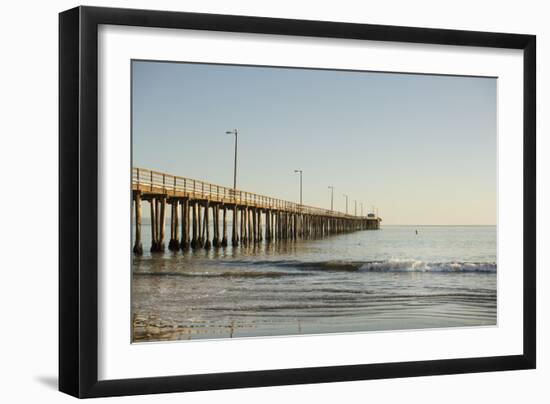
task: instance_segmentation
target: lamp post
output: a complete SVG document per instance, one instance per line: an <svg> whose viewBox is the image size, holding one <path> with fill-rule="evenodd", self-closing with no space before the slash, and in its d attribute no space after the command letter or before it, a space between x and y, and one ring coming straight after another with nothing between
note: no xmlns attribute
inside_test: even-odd
<svg viewBox="0 0 550 404"><path fill-rule="evenodd" d="M354 210L354 215L357 216L357 200L354 200L355 207Z"/></svg>
<svg viewBox="0 0 550 404"><path fill-rule="evenodd" d="M346 208L345 212L347 216L348 213L348 195L344 194L343 195L346 199Z"/></svg>
<svg viewBox="0 0 550 404"><path fill-rule="evenodd" d="M300 205L302 205L302 177L303 171L301 170L294 170L295 173L299 173L300 175Z"/></svg>
<svg viewBox="0 0 550 404"><path fill-rule="evenodd" d="M362 217L363 215L363 203L360 203L361 215Z"/></svg>
<svg viewBox="0 0 550 404"><path fill-rule="evenodd" d="M236 181L237 175L237 150L238 132L236 128L232 131L226 131L226 134L235 134L235 140L234 163L234 182L233 186L234 192L234 199L235 203L233 207L232 222L232 244L234 247L238 246L237 220L237 198L236 189L237 179Z"/></svg>
<svg viewBox="0 0 550 404"><path fill-rule="evenodd" d="M238 135L238 131L239 130L235 129L231 131L226 131L226 134L234 134L235 136L235 141L234 160L234 183L233 187L235 191L236 190L236 186L237 170L237 149Z"/></svg>
<svg viewBox="0 0 550 404"><path fill-rule="evenodd" d="M333 203L334 191L334 187L332 186L328 186L329 189L331 189L331 211L333 211Z"/></svg>

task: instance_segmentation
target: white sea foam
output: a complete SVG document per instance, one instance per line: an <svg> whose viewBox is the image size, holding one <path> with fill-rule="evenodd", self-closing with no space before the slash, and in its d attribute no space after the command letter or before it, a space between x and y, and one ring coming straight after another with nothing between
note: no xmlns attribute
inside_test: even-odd
<svg viewBox="0 0 550 404"><path fill-rule="evenodd" d="M396 272L455 272L453 273L470 272L496 273L497 266L495 262L427 262L419 260L409 259L392 259L385 261L365 262L359 269L365 271Z"/></svg>

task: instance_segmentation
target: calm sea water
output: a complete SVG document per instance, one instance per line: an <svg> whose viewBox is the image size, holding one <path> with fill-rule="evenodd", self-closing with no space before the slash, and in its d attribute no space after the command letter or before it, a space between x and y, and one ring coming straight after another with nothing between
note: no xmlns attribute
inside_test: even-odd
<svg viewBox="0 0 550 404"><path fill-rule="evenodd" d="M496 226L384 226L380 231L364 231L321 239L253 246L157 254L146 253L133 259L133 325L135 341L238 337L383 330L397 330L442 327L495 325L497 296L496 277ZM144 250L150 246L149 236L144 225Z"/></svg>

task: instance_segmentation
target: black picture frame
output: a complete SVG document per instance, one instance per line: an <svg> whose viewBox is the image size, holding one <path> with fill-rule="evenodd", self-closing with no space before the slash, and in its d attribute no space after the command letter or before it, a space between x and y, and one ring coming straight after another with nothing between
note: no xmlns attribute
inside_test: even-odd
<svg viewBox="0 0 550 404"><path fill-rule="evenodd" d="M525 369L533 369L536 365L536 176L536 36L528 35L403 27L318 21L176 12L88 7L77 7L59 14L59 270L59 390L77 397L97 397L314 383ZM98 28L100 24L217 31L400 42L518 49L523 50L524 69L523 112L524 169L523 174L524 231L523 238L523 355L506 356L288 369L98 381L98 121Z"/></svg>

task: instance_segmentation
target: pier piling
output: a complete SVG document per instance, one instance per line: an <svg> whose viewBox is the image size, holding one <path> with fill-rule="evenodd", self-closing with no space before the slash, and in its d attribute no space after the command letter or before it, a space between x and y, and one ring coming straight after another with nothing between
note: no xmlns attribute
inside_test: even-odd
<svg viewBox="0 0 550 404"><path fill-rule="evenodd" d="M183 251L189 248L189 238L190 228L189 205L189 198L184 198L181 205L182 207L182 225L181 244L180 246Z"/></svg>
<svg viewBox="0 0 550 404"><path fill-rule="evenodd" d="M202 233L205 234L204 244L204 248L206 249L210 249L211 247L210 234L210 227L209 222L210 212L209 203L208 200L205 204L204 211L204 226L205 232Z"/></svg>
<svg viewBox="0 0 550 404"><path fill-rule="evenodd" d="M134 195L135 219L135 238L134 243L133 252L138 255L143 255L143 250L141 238L142 212L141 214L141 193L137 191Z"/></svg>
<svg viewBox="0 0 550 404"><path fill-rule="evenodd" d="M233 247L238 246L239 242L237 225L238 220L237 217L238 212L237 205L236 203L233 207L233 212L232 235L232 243Z"/></svg>
<svg viewBox="0 0 550 404"><path fill-rule="evenodd" d="M228 243L227 238L227 209L225 205L223 205L223 214L222 237L221 247L226 247Z"/></svg>
<svg viewBox="0 0 550 404"><path fill-rule="evenodd" d="M198 223L197 218L198 202L193 202L191 206L192 220L192 236L190 244L190 247L194 249L197 247L198 241Z"/></svg>
<svg viewBox="0 0 550 404"><path fill-rule="evenodd" d="M179 223L178 204L178 200L174 198L171 202L171 237L169 243L169 249L172 251L177 251L180 247L178 229L179 231Z"/></svg>
<svg viewBox="0 0 550 404"><path fill-rule="evenodd" d="M156 251L157 245L157 236L156 232L157 224L156 226L157 221L156 216L156 202L155 198L151 198L149 202L150 202L150 213L151 233L151 237L152 243L150 251L152 252Z"/></svg>

